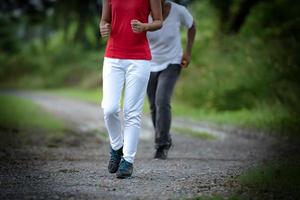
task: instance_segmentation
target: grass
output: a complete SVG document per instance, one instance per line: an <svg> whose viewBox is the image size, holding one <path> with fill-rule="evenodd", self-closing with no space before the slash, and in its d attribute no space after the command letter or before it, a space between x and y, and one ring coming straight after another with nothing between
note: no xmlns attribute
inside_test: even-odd
<svg viewBox="0 0 300 200"><path fill-rule="evenodd" d="M270 161L262 165L250 170L236 179L241 187L233 194L229 198L225 198L217 195L213 195L210 197L198 197L193 200L222 200L226 199L231 200L250 199L257 200L266 199L264 200L281 199L300 199L300 162L299 155L295 156L291 156L288 158L283 158Z"/></svg>
<svg viewBox="0 0 300 200"><path fill-rule="evenodd" d="M211 122L219 124L226 124L248 128L251 128L267 130L274 130L280 132L284 127L288 127L291 124L296 126L298 124L297 119L290 121L290 113L279 104L274 105L262 104L258 105L253 109L243 109L235 111L209 111L204 109L191 106L174 99L172 105L172 111L175 116L178 116L188 118L199 121L204 121ZM86 101L94 103L101 103L102 93L101 89L89 89L67 88L62 88L60 89L56 89L46 90L46 92L50 92L52 94L59 95L71 98L75 98ZM149 113L149 106L146 98L144 106L144 112Z"/></svg>
<svg viewBox="0 0 300 200"><path fill-rule="evenodd" d="M216 136L211 134L207 132L200 131L196 131L191 129L185 128L174 127L173 130L181 134L184 134L199 138L205 140L214 140L218 138Z"/></svg>
<svg viewBox="0 0 300 200"><path fill-rule="evenodd" d="M224 200L225 198L220 196L213 196L211 197L199 197L192 199L195 200ZM239 198L235 197L230 197L225 199L228 200L239 200Z"/></svg>
<svg viewBox="0 0 300 200"><path fill-rule="evenodd" d="M273 161L255 169L251 170L243 176L239 177L239 181L244 188L248 189L250 195L254 197L259 197L263 199L300 199L300 160L298 155L293 157Z"/></svg>
<svg viewBox="0 0 300 200"><path fill-rule="evenodd" d="M57 119L49 113L43 111L41 107L26 99L20 97L9 95L0 94L0 149L13 148L19 148L23 145L40 145L49 147L55 141L59 140L65 136L66 132L66 125L62 121Z"/></svg>
<svg viewBox="0 0 300 200"><path fill-rule="evenodd" d="M60 131L64 129L65 125L60 120L56 119L50 114L42 111L40 107L29 100L23 99L19 97L4 95L0 94L0 126L4 128L28 129L43 129L50 130L54 132Z"/></svg>
<svg viewBox="0 0 300 200"><path fill-rule="evenodd" d="M46 92L52 94L67 97L72 98L76 98L76 99L85 101L93 103L100 103L102 98L102 92L99 87L99 89L87 89L69 88L61 88L57 89L51 89L42 91L42 92Z"/></svg>
<svg viewBox="0 0 300 200"><path fill-rule="evenodd" d="M199 108L195 108L191 106L182 104L175 101L172 107L174 115L179 116L185 117L189 117L196 120L205 121L216 123L221 125L226 124L247 128L253 128L262 130L266 130L268 132L272 131L279 132L284 132L285 127L287 131L297 129L297 124L299 124L299 119L295 118L293 119L288 111L284 107L279 104L268 105L266 104L261 104L252 109L242 109L234 111L221 111L207 110Z"/></svg>

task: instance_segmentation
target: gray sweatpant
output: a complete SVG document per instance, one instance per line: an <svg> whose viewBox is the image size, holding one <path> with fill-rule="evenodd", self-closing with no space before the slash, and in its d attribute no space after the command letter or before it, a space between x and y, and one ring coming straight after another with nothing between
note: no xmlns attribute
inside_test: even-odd
<svg viewBox="0 0 300 200"><path fill-rule="evenodd" d="M168 148L172 145L172 141L170 133L171 119L171 104L170 102L174 87L179 76L181 71L181 66L178 64L169 64L166 69L158 72L151 72L147 90L147 94L149 99L152 120L155 130L155 148L163 147Z"/></svg>

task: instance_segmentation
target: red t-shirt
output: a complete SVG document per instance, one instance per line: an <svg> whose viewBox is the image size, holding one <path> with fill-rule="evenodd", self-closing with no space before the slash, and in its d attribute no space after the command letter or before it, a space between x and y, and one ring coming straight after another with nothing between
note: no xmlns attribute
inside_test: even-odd
<svg viewBox="0 0 300 200"><path fill-rule="evenodd" d="M132 59L151 60L151 54L148 42L146 35L146 32L138 33L133 33L131 26L131 20L136 19L143 23L148 23L148 17L150 13L150 5L149 0L108 0L111 8L111 31L106 48L105 57L123 59Z"/></svg>

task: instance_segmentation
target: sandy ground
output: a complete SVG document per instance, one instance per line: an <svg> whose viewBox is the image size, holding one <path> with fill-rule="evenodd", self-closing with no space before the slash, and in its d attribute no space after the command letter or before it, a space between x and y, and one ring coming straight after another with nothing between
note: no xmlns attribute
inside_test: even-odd
<svg viewBox="0 0 300 200"><path fill-rule="evenodd" d="M222 127L175 117L173 123L173 127L185 128L207 131L216 136L216 140L205 140L181 134L173 134L174 148L170 151L168 160L164 161L153 159L154 148L153 139L153 131L149 116L145 115L143 119L139 145L134 167L134 171L132 179L120 180L113 174L108 173L107 166L109 155L109 145L104 127L100 105L45 94L17 92L12 94L28 98L40 105L47 111L52 113L69 124L70 129L66 130L67 134L63 138L54 140L45 140L41 135L42 130L32 130L32 133L26 144L1 147L0 160L0 199L182 199L219 194L227 197L238 187L235 177L266 160L271 158L274 154L275 139L261 134L229 127ZM8 135L10 141L23 130L7 129L0 129L1 135Z"/></svg>

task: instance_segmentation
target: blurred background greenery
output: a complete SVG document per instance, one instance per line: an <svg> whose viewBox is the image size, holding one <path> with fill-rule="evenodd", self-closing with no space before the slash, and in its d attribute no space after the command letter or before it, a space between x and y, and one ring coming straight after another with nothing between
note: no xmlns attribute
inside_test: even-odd
<svg viewBox="0 0 300 200"><path fill-rule="evenodd" d="M299 60L299 32L300 19L299 15L300 5L297 1L286 0L182 0L177 2L186 5L194 16L197 26L197 35L193 51L192 62L189 68L183 71L175 92L173 109L175 115L187 116L195 119L262 129L284 133L295 133L299 130L300 112L300 87L298 79L300 75ZM99 102L101 97L101 70L106 41L100 38L98 27L101 9L101 0L72 1L64 0L5 0L0 2L0 64L0 87L7 89L27 89L50 90L54 93L78 97L90 101ZM182 36L186 37L183 29Z"/></svg>
<svg viewBox="0 0 300 200"><path fill-rule="evenodd" d="M300 43L300 2L292 0L177 0L176 2L187 6L194 17L197 27L197 35L193 51L192 62L188 69L183 70L174 95L173 112L175 116L182 116L196 120L263 130L256 133L279 133L284 136L289 136L292 141L299 141L300 117L300 65L299 51ZM101 77L103 57L106 41L100 37L98 27L101 11L101 0L22 0L1 0L0 8L0 90L35 90L55 95L61 95L100 104L101 96ZM270 192L278 194L275 199L298 199L300 182L299 171L299 150L281 158L278 154L279 159L251 171L239 178L242 186L249 189L243 189L258 197L252 199L274 199L273 196L262 198ZM30 100L0 94L0 137L1 146L7 143L10 129L28 129L32 131L32 127L40 127L57 136L57 132L65 134L65 124L51 115L47 114ZM187 34L182 30L183 44ZM149 111L147 101L145 101L145 112ZM30 137L24 133L22 140ZM16 140L15 134L11 134L12 140ZM216 197L211 199L224 199Z"/></svg>

